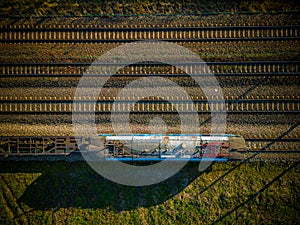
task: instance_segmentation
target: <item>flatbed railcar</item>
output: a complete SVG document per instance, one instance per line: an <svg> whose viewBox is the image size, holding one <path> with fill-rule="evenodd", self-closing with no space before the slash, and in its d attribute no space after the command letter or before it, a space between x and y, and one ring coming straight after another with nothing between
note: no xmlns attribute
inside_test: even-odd
<svg viewBox="0 0 300 225"><path fill-rule="evenodd" d="M194 161L201 160L207 160L224 161L224 159L239 159L244 158L244 153L247 149L245 141L243 137L235 134L210 135L192 134L170 134L166 135L160 134L148 134L120 135L100 134L93 138L87 147L86 152L96 151L100 148L104 150L98 154L108 160L121 160L152 161L168 159L171 160L190 160Z"/></svg>
<svg viewBox="0 0 300 225"><path fill-rule="evenodd" d="M113 160L126 161L141 161L178 160L187 160L194 161L205 160L224 161L244 158L244 154L247 148L244 138L241 136L233 134L213 134L209 135L197 134L126 134L119 135L104 134L98 134L92 137L24 137L0 137L0 156L56 156L61 155L67 156L80 151L82 155L92 154L96 157L111 161Z"/></svg>

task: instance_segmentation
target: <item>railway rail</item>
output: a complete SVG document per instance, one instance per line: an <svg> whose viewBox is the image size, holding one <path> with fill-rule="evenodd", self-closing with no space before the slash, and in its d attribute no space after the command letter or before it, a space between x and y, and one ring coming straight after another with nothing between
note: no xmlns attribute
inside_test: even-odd
<svg viewBox="0 0 300 225"><path fill-rule="evenodd" d="M67 155L74 151L77 151L81 148L86 148L89 142L89 138L82 137L64 136L34 136L16 137L2 136L0 139L0 156L17 155ZM246 144L249 148L249 151L245 151L244 153L257 154L257 153L270 154L300 154L300 139L294 138L286 138L282 139L270 138L245 138ZM265 150L261 150L264 146L271 142L275 143L275 145ZM82 143L86 143L85 146L79 147L75 139L80 139ZM290 150L294 146L294 150Z"/></svg>
<svg viewBox="0 0 300 225"><path fill-rule="evenodd" d="M299 29L300 25L272 26L208 26L198 25L200 26L188 27L87 27L82 26L56 27L41 27L15 26L4 26L1 28L0 43L16 43L25 42L36 43L40 42L45 43L54 42L63 43L68 42L73 43L77 42L81 43L94 42L92 43L111 42L120 43L137 41L140 40L163 40L167 41L180 42L231 41L263 41L298 40L300 35Z"/></svg>
<svg viewBox="0 0 300 225"><path fill-rule="evenodd" d="M17 26L1 26L0 43L115 43L132 42L140 40L162 40L176 42L211 42L278 41L288 40L297 42L300 38L299 25L275 26L253 26L249 25L221 26L201 25L197 26L181 27L95 27L73 26L39 27ZM192 98L193 104L184 99L175 98L165 99L141 99L133 97L129 99L102 98L94 99L87 97L74 99L68 96L62 97L29 96L24 98L0 96L0 114L60 114L76 112L81 113L111 113L111 111L122 113L127 112L142 114L143 113L177 113L177 109L187 113L194 109L200 113L218 112L225 109L229 113L247 113L251 114L264 113L300 113L300 96L259 96L255 98L239 97L225 97L225 102L215 98L210 100L211 105L203 98ZM51 155L55 154L66 155L79 150L75 137L57 136L47 137L0 137L0 156L15 155ZM299 76L299 61L260 61L258 62L206 62L202 76L213 73L217 76ZM96 73L98 64L84 63L0 63L0 77L33 77L37 76L62 77L81 76L85 74L89 76L111 76L108 74ZM300 140L296 138L275 139L276 138L256 138L246 139L246 143L250 150L249 154L266 153L270 154L281 153L300 153ZM132 65L120 65L126 67L119 71L118 76L187 76L176 68L177 67L153 62L144 62ZM197 64L193 63L180 64L175 64L188 71L192 69ZM154 74L150 71L145 73L145 69L150 67L160 72ZM272 146L263 151L264 146L274 142ZM121 66L114 63L104 66ZM296 149L291 152L287 149ZM168 103L171 99L173 104Z"/></svg>
<svg viewBox="0 0 300 225"><path fill-rule="evenodd" d="M271 75L275 76L279 75L290 76L295 76L299 75L300 62L296 61L253 61L249 62L223 62L189 63L172 63L173 66L160 63L150 62L144 62L130 65L113 63L114 64L69 63L0 63L0 76L82 76L82 74L89 76L110 76L110 74L100 73L96 73L97 69L102 68L102 71L111 67L124 67L117 75L136 76L144 75L163 76L187 76L176 68L178 65L182 70L193 71L194 66L202 66L203 70L200 75L205 75L213 73L217 76L235 76L244 75L248 76L259 75ZM159 71L155 74L148 72L145 73L145 68L152 68Z"/></svg>
<svg viewBox="0 0 300 225"><path fill-rule="evenodd" d="M59 98L48 98L40 97L25 99L11 98L0 97L0 113L73 113L93 113L91 112L100 113L123 113L127 112L134 113L177 113L177 111L189 113L195 110L200 113L222 112L235 113L300 113L300 98L294 96L288 100L286 96L273 96L263 99L244 98L240 99L231 97L230 100L227 96L224 101L215 97L210 99L209 102L204 97L200 98L194 98L192 103L186 99L171 97L167 99L140 99L136 97L133 97L129 99L121 98L117 99L104 97L97 99L93 99L88 96L86 97L78 98L74 100L70 97Z"/></svg>

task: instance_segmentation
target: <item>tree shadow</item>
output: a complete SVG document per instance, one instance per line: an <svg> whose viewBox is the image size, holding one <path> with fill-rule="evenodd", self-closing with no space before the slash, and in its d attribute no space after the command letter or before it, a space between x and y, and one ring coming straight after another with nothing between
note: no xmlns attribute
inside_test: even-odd
<svg viewBox="0 0 300 225"><path fill-rule="evenodd" d="M41 164L41 175L32 183L28 186L23 194L18 200L18 204L25 204L36 210L41 210L65 208L71 207L78 208L102 208L116 211L129 210L141 207L146 207L158 205L184 190L189 184L203 173L207 173L211 171L211 166L205 171L201 173L198 169L199 163L190 162L176 174L163 182L149 186L135 187L118 184L106 179L98 174L84 162L69 163L65 162L48 162L46 166ZM21 166L21 173L24 166Z"/></svg>

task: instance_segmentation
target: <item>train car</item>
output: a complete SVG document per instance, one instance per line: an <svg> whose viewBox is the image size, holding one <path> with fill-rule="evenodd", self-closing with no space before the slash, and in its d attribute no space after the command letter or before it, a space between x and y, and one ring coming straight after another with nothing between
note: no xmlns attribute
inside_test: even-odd
<svg viewBox="0 0 300 225"><path fill-rule="evenodd" d="M247 149L244 138L241 136L233 134L212 135L190 134L170 134L166 135L158 134L144 134L122 135L100 134L90 139L86 149L87 152L98 151L99 149L103 149L100 154L107 159L118 159L122 160L131 159L143 160L184 159L188 160L191 159L219 159L224 158L233 160L234 159L239 159L244 158L244 153Z"/></svg>
<svg viewBox="0 0 300 225"><path fill-rule="evenodd" d="M0 137L0 156L46 156L69 155L80 150L82 154L98 155L104 159L111 160L115 159L124 161L129 160L151 161L168 159L173 160L192 160L196 161L205 159L206 160L213 159L217 161L223 159L231 160L244 158L244 153L247 149L244 138L241 136L232 134L214 135L188 134L170 134L166 135L158 134L136 134L130 135L126 134L122 135L98 134L92 137Z"/></svg>

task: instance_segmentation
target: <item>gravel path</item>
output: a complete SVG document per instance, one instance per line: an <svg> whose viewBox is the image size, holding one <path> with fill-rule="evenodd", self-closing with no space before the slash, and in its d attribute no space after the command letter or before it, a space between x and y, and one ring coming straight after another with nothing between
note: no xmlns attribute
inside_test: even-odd
<svg viewBox="0 0 300 225"><path fill-rule="evenodd" d="M247 86L227 87L223 87L222 89L224 96L240 96L245 94L249 98L259 96L300 96L300 90L298 85L288 86L264 86L266 85L258 86L249 85ZM71 88L72 87L60 88L45 88L33 87L23 88L1 88L1 92L0 97L16 98L14 97L23 98L28 98L43 97L41 98L48 97L46 98L52 97L61 98L66 97L69 99L73 99L77 87ZM118 95L120 88L102 88L100 96L106 96L113 97ZM185 87L185 89L190 96L195 97L205 96L199 88L195 87ZM145 92L143 93L147 93L147 88L144 88ZM134 93L135 89L130 89ZM87 87L86 90L90 90Z"/></svg>
<svg viewBox="0 0 300 225"><path fill-rule="evenodd" d="M299 60L300 45L298 41L284 41L238 42L224 42L184 43L178 44L196 53L205 61L265 61L269 60L282 61L288 61ZM108 51L120 45L111 43L101 44L66 44L44 43L35 44L26 43L22 44L1 44L0 61L3 62L90 62L90 63Z"/></svg>

